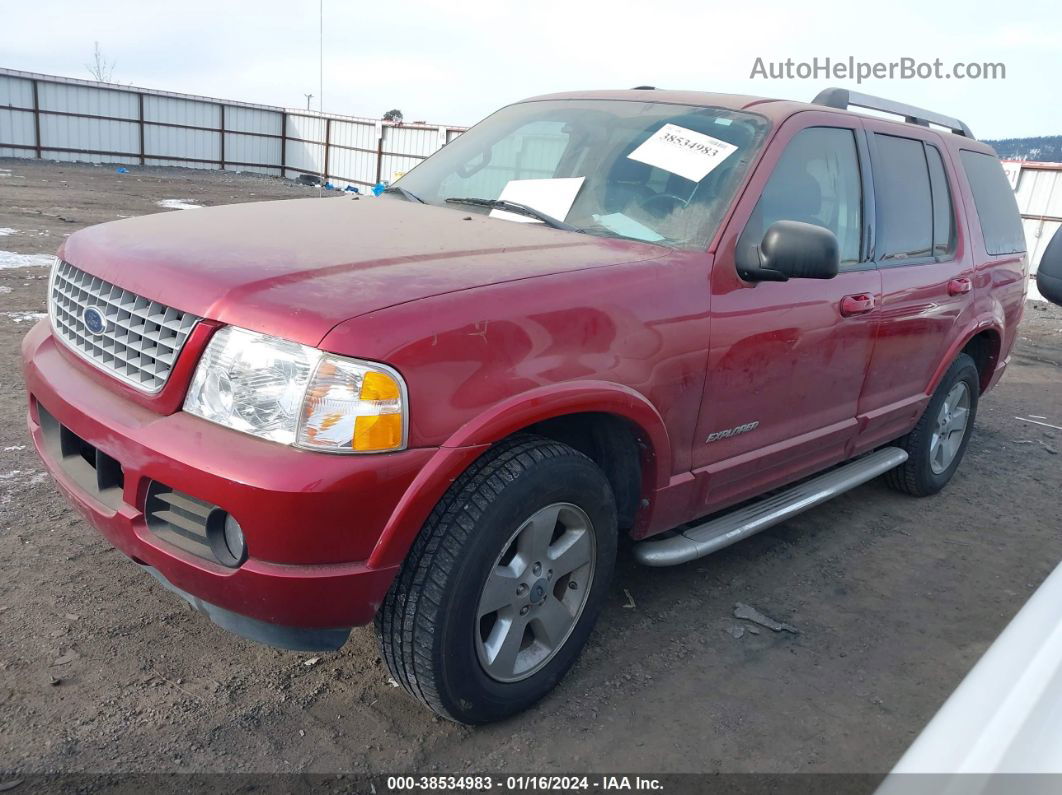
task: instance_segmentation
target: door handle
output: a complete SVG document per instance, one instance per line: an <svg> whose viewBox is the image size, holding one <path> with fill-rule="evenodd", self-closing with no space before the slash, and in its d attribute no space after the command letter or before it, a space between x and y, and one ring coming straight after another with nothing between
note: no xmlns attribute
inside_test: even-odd
<svg viewBox="0 0 1062 795"><path fill-rule="evenodd" d="M875 305L875 300L873 295L869 293L861 293L857 294L844 296L841 300L840 305L840 312L842 316L847 317L864 314L872 311Z"/></svg>
<svg viewBox="0 0 1062 795"><path fill-rule="evenodd" d="M965 277L959 277L949 281L947 286L948 296L956 296L968 293L972 290L972 283L970 279Z"/></svg>

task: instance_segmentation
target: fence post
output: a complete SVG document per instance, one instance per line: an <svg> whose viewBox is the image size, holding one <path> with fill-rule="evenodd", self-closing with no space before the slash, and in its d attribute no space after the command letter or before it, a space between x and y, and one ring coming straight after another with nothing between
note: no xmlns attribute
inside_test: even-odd
<svg viewBox="0 0 1062 795"><path fill-rule="evenodd" d="M326 118L325 122L323 168L322 182L328 182L329 178L329 171L331 127L332 118Z"/></svg>
<svg viewBox="0 0 1062 795"><path fill-rule="evenodd" d="M40 120L40 111L38 81L35 78L32 82L33 107L35 131L35 150L37 159L42 159L42 146Z"/></svg>
<svg viewBox="0 0 1062 795"><path fill-rule="evenodd" d="M219 104L220 112L220 129L219 133L220 137L220 171L225 169L225 104Z"/></svg>
<svg viewBox="0 0 1062 795"><path fill-rule="evenodd" d="M375 184L379 184L382 177L382 169L383 147L386 126L380 121L378 129L378 134L376 172Z"/></svg>
<svg viewBox="0 0 1062 795"><path fill-rule="evenodd" d="M286 157L287 139L286 128L287 130L288 114L286 110L281 113L282 130L281 131L281 143L280 162L281 178L286 178Z"/></svg>
<svg viewBox="0 0 1062 795"><path fill-rule="evenodd" d="M139 133L140 155L140 165L142 166L146 164L145 132L144 95L138 92L139 118Z"/></svg>

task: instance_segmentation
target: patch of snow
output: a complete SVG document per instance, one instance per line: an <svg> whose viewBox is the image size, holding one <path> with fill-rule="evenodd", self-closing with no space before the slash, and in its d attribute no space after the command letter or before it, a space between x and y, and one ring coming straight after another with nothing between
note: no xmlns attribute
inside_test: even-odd
<svg viewBox="0 0 1062 795"><path fill-rule="evenodd" d="M16 234L18 230L11 228L0 228L0 237L5 236Z"/></svg>
<svg viewBox="0 0 1062 795"><path fill-rule="evenodd" d="M48 473L31 470L23 470L17 469L4 473L0 473L0 506L11 504L13 500L13 496L27 489L35 487L46 482L49 478Z"/></svg>
<svg viewBox="0 0 1062 795"><path fill-rule="evenodd" d="M30 322L35 322L47 316L46 313L40 312L18 311L13 312L7 312L1 313L6 317L12 319L15 323Z"/></svg>
<svg viewBox="0 0 1062 795"><path fill-rule="evenodd" d="M163 199L156 202L156 205L168 209L184 210L201 208L202 206L179 199Z"/></svg>
<svg viewBox="0 0 1062 795"><path fill-rule="evenodd" d="M18 254L14 252L6 251L0 251L0 270L31 267L50 267L55 257L50 254Z"/></svg>

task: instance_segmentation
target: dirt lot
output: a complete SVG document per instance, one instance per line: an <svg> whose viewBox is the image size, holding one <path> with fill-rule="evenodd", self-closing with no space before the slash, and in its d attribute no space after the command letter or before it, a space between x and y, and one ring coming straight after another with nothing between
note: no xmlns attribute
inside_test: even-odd
<svg viewBox="0 0 1062 795"><path fill-rule="evenodd" d="M259 647L221 632L111 548L61 499L31 450L24 423L24 395L18 368L19 341L44 305L46 269L33 266L0 268L0 716L0 771L332 771L833 772L886 771L1062 555L1057 503L1062 477L1062 433L1015 420L1033 414L1062 425L1062 309L1029 303L1015 359L1002 385L982 403L976 434L956 480L942 495L919 502L893 493L877 482L714 556L670 571L640 568L623 551L612 598L586 653L567 680L537 708L502 725L472 730L436 720L389 683L370 629L359 629L340 653L319 658ZM309 195L309 190L268 178L167 169L93 167L0 159L0 250L28 255L52 253L65 235L85 225L159 210L156 201L169 198L206 205ZM734 603L745 602L801 631L732 635Z"/></svg>

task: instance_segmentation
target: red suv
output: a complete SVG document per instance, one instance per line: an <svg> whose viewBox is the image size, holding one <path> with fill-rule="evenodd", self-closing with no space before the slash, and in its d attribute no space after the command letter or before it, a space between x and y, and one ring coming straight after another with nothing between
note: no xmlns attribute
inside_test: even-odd
<svg viewBox="0 0 1062 795"><path fill-rule="evenodd" d="M354 627L374 620L390 673L413 695L447 718L477 724L522 710L551 689L575 661L607 596L620 532L633 538L635 557L651 566L681 563L724 546L879 474L916 497L937 492L953 477L970 436L980 395L1000 380L1014 342L1028 283L1025 247L1016 204L995 154L956 119L833 88L811 103L643 89L543 96L503 108L429 158L380 196L245 204L111 222L72 234L58 254L49 285L50 317L31 330L23 345L32 440L66 496L111 543L222 626L246 637L290 649L336 650ZM898 122L848 112L851 105L899 114Z"/></svg>

